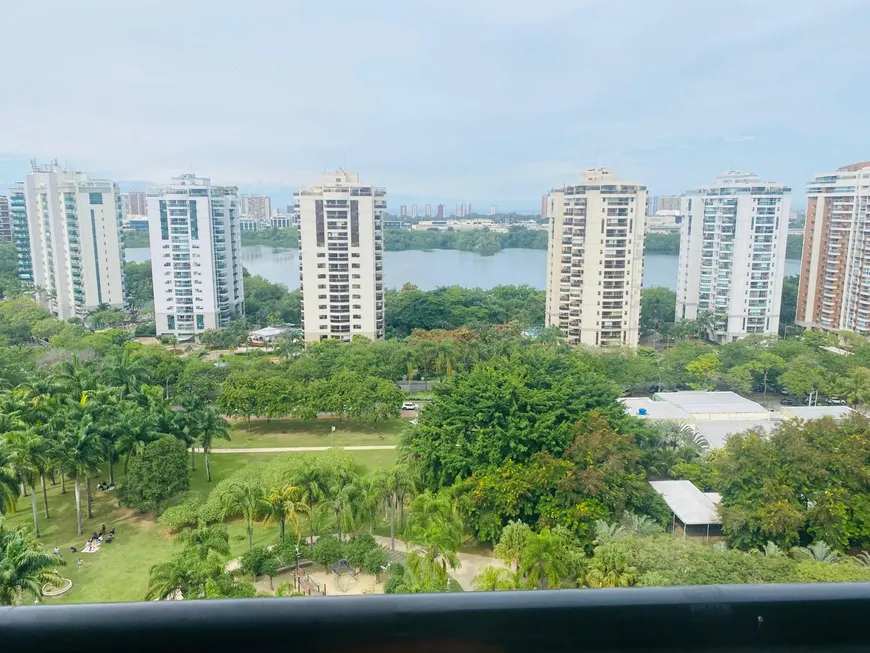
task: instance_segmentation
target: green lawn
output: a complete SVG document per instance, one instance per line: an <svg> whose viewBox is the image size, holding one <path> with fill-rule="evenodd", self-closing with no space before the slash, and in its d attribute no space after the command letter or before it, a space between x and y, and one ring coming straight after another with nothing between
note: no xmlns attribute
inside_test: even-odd
<svg viewBox="0 0 870 653"><path fill-rule="evenodd" d="M377 445L398 444L398 434L409 424L409 419L400 419L388 420L372 424L353 421L340 422L332 419L317 419L313 420L273 420L269 422L262 420L232 423L230 441L215 441L215 448L299 447L318 446ZM331 430L333 426L337 429L333 435Z"/></svg>
<svg viewBox="0 0 870 653"><path fill-rule="evenodd" d="M72 590L58 597L42 599L47 604L95 602L142 601L147 591L149 571L152 565L165 561L171 556L175 545L172 539L151 515L142 515L138 511L119 507L114 492L94 492L93 519L84 519L84 536L76 535L75 502L72 484L68 482L66 494L61 494L59 485L48 489L51 520L45 520L40 495L39 516L42 543L50 551L58 545L67 564L58 570L74 583ZM212 484L206 483L201 454L197 456L197 470L191 475L191 492L205 499L215 484L243 466L280 455L320 456L314 452L293 454L224 454L211 456ZM350 452L359 463L361 473L393 465L396 459L396 450ZM90 533L99 529L102 523L116 528L116 538L110 545L103 545L96 554L70 553L70 546L75 546L80 552ZM235 521L228 524L233 557L240 555L247 547L244 522ZM30 501L30 497L19 499L18 511L7 518L7 525L32 524ZM277 526L257 524L254 531L255 544L266 545L277 540ZM83 558L83 568L79 570L76 564L78 558ZM86 510L83 490L83 510Z"/></svg>

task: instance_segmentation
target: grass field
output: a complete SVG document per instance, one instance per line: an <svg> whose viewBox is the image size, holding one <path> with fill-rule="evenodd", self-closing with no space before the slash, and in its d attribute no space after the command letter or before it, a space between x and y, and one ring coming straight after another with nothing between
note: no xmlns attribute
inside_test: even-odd
<svg viewBox="0 0 870 653"><path fill-rule="evenodd" d="M47 604L97 602L142 601L147 591L149 571L152 565L165 561L172 555L175 545L162 526L156 523L152 515L141 515L138 511L119 507L114 492L94 492L93 519L84 519L84 536L76 535L75 501L72 484L67 482L67 494L61 494L60 485L49 487L49 507L51 519L45 521L40 495L39 518L42 544L50 551L58 545L67 564L59 569L61 576L72 579L73 589L59 597L42 599ZM212 483L206 483L201 454L197 458L197 470L191 474L191 492L205 499L215 484L243 466L282 455L315 456L319 453L277 454L251 454L215 454L211 457ZM350 452L358 462L362 475L380 467L388 467L395 463L397 452L388 450ZM108 528L116 527L116 539L110 545L103 545L96 554L70 553L70 547L74 546L80 551L91 533L99 529L104 522ZM244 522L236 521L228 524L232 554L239 555L247 548ZM29 497L19 500L18 511L6 520L8 526L22 524L33 526ZM256 524L254 534L255 546L273 543L277 538L277 526ZM80 571L75 564L79 557L85 563ZM86 510L83 491L83 511Z"/></svg>
<svg viewBox="0 0 870 653"><path fill-rule="evenodd" d="M372 424L352 421L341 421L329 419L317 419L313 420L258 420L247 423L242 421L233 423L231 427L230 441L215 441L214 448L298 447L319 446L387 445L398 443L398 436L409 423L409 419L400 419L388 420ZM337 429L332 433L333 426Z"/></svg>

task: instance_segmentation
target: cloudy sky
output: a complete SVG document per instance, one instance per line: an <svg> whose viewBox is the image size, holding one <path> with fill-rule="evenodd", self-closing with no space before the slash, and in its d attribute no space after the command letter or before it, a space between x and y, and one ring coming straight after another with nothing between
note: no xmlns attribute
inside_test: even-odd
<svg viewBox="0 0 870 653"><path fill-rule="evenodd" d="M494 201L504 208L535 209L542 193L576 177L582 167L597 163L645 183L653 194L679 193L733 166L793 185L798 198L811 174L870 157L870 124L866 73L870 59L870 14L866 0L581 0L306 0L137 0L133 2L36 0L4 4L0 59L5 65L5 87L0 93L0 184L21 180L32 158L59 161L131 185L158 183L187 170L253 192L266 190L285 202L296 185L315 180L322 170L342 165L389 189L392 210L401 202L471 200L482 210Z"/></svg>

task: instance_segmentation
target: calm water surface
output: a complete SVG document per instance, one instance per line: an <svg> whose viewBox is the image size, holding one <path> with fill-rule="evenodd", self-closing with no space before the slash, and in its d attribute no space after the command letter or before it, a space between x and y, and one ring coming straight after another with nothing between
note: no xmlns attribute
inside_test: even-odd
<svg viewBox="0 0 870 653"><path fill-rule="evenodd" d="M408 281L423 290L430 290L440 286L455 285L487 289L499 285L530 285L540 289L546 288L546 250L506 249L493 256L483 256L470 252L451 250L385 252L384 271L388 288L398 288ZM299 287L299 250L274 248L266 245L242 246L242 262L252 275L260 275L274 283L282 283L292 290ZM648 254L645 259L643 286L663 286L676 289L678 259L677 255ZM150 250L146 248L127 248L126 255L127 261L140 262L150 259ZM786 260L785 275L798 275L800 265L798 260Z"/></svg>

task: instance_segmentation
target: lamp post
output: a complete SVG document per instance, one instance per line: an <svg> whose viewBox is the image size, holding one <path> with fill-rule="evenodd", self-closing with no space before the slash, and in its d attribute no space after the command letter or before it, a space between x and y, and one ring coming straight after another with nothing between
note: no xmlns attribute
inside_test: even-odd
<svg viewBox="0 0 870 653"><path fill-rule="evenodd" d="M424 383L424 391L428 390L427 389L427 386L426 381L424 376L421 376L421 381L425 382Z"/></svg>

